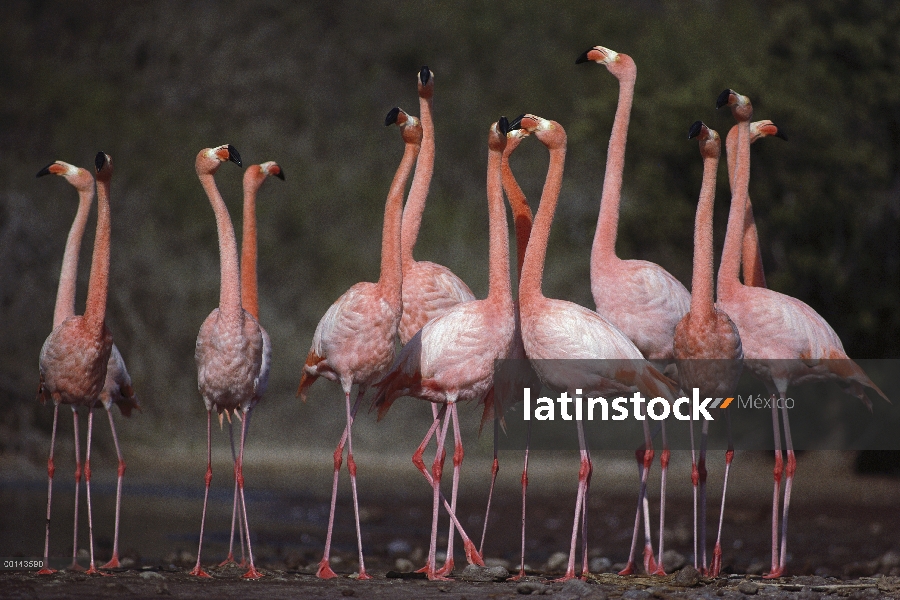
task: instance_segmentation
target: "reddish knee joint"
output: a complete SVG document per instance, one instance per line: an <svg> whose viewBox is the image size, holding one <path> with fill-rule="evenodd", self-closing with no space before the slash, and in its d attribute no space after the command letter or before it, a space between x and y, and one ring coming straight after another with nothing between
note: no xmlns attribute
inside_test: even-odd
<svg viewBox="0 0 900 600"><path fill-rule="evenodd" d="M412 461L414 464L420 471L425 472L426 470L425 464L422 458L423 454L423 449L419 448L414 454L412 458Z"/></svg>
<svg viewBox="0 0 900 600"><path fill-rule="evenodd" d="M235 474L236 480L240 488L243 489L244 485L244 480L242 472L242 465L239 460L237 464Z"/></svg>
<svg viewBox="0 0 900 600"><path fill-rule="evenodd" d="M780 483L782 477L783 467L783 462L782 457L780 453L777 453L775 460L775 465L773 471L774 480L776 483Z"/></svg>
<svg viewBox="0 0 900 600"><path fill-rule="evenodd" d="M670 457L670 452L668 448L667 448L662 451L661 456L661 468L666 469L669 463Z"/></svg>
<svg viewBox="0 0 900 600"><path fill-rule="evenodd" d="M212 476L212 472L211 467L209 464L208 466L205 477L205 484L208 488L209 487L211 482Z"/></svg>
<svg viewBox="0 0 900 600"><path fill-rule="evenodd" d="M523 470L522 477L521 475L521 480L523 488L526 488L528 485L528 478L527 471Z"/></svg>
<svg viewBox="0 0 900 600"><path fill-rule="evenodd" d="M590 476L592 469L591 463L589 459L583 458L581 461L579 472L579 481L583 481L587 480Z"/></svg>
<svg viewBox="0 0 900 600"><path fill-rule="evenodd" d="M80 483L82 474L82 466L80 462L76 462L76 467L75 471L74 476L76 483Z"/></svg>
<svg viewBox="0 0 900 600"><path fill-rule="evenodd" d="M499 470L499 464L498 459L494 458L492 465L492 477L496 476Z"/></svg>
<svg viewBox="0 0 900 600"><path fill-rule="evenodd" d="M123 477L127 466L124 460L120 460L118 466L118 471L117 473L118 477Z"/></svg>
<svg viewBox="0 0 900 600"><path fill-rule="evenodd" d="M51 480L54 477L55 469L54 461L51 457L49 460L48 458L48 476Z"/></svg>
<svg viewBox="0 0 900 600"><path fill-rule="evenodd" d="M435 460L432 466L432 474L434 481L439 481L442 475L443 463L443 457L439 460Z"/></svg>
<svg viewBox="0 0 900 600"><path fill-rule="evenodd" d="M348 470L352 478L356 476L357 468L355 461L352 454L348 452Z"/></svg>
<svg viewBox="0 0 900 600"><path fill-rule="evenodd" d="M89 483L91 478L91 471L89 462L86 462L84 468L84 473L85 481Z"/></svg>
<svg viewBox="0 0 900 600"><path fill-rule="evenodd" d="M653 448L648 448L650 449L645 450L643 458L643 464L644 468L648 468L652 465L653 459L655 454Z"/></svg>
<svg viewBox="0 0 900 600"><path fill-rule="evenodd" d="M342 460L343 446L338 446L334 453L333 457L334 463L334 470L339 471L342 464Z"/></svg>
<svg viewBox="0 0 900 600"><path fill-rule="evenodd" d="M796 462L795 455L793 451L789 451L787 457L786 476L792 479L796 470Z"/></svg>
<svg viewBox="0 0 900 600"><path fill-rule="evenodd" d="M699 471L697 467L696 463L692 463L692 470L691 475L692 485L696 487L699 485Z"/></svg>
<svg viewBox="0 0 900 600"><path fill-rule="evenodd" d="M456 444L453 460L454 467L459 467L463 460L464 456L464 452L462 444Z"/></svg>
<svg viewBox="0 0 900 600"><path fill-rule="evenodd" d="M726 460L726 465L730 465L733 459L734 453L734 452L733 448L729 448L726 452L725 458Z"/></svg>

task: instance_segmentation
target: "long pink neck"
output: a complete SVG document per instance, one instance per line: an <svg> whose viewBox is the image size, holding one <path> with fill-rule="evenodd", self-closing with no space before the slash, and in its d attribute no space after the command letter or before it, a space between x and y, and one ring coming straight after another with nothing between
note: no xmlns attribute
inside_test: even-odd
<svg viewBox="0 0 900 600"><path fill-rule="evenodd" d="M509 264L509 234L506 211L503 195L501 169L502 151L489 149L487 173L487 192L489 208L489 282L488 299L504 312L513 313Z"/></svg>
<svg viewBox="0 0 900 600"><path fill-rule="evenodd" d="M111 223L109 197L110 183L109 179L97 180L98 218L97 227L92 259L84 321L89 331L96 334L98 338L101 336L104 324L107 299L110 258Z"/></svg>
<svg viewBox="0 0 900 600"><path fill-rule="evenodd" d="M245 180L244 189L242 248L240 265L241 273L241 303L244 309L258 320L259 316L257 267L257 230L255 205L258 187L251 177L250 181Z"/></svg>
<svg viewBox="0 0 900 600"><path fill-rule="evenodd" d="M407 142L401 162L395 175L387 198L384 217L382 240L381 270L378 284L381 288L383 297L387 300L391 307L400 310L401 304L402 263L401 256L401 216L404 191L419 150L419 144Z"/></svg>
<svg viewBox="0 0 900 600"><path fill-rule="evenodd" d="M565 143L561 147L550 149L550 163L537 214L534 221L532 233L526 252L519 288L520 305L524 308L529 300L534 300L543 297L542 288L542 278L548 244L549 234L561 188L566 150Z"/></svg>
<svg viewBox="0 0 900 600"><path fill-rule="evenodd" d="M744 284L753 287L767 287L762 261L758 233L753 212L751 200L748 193L746 200L741 260ZM729 184L733 191L735 182L734 178L735 164L737 157L737 149L738 125L734 125L729 132L726 141L727 158L729 178Z"/></svg>
<svg viewBox="0 0 900 600"><path fill-rule="evenodd" d="M54 329L67 318L75 314L75 302L78 264L81 245L94 195L92 189L79 190L79 205L73 222L69 232L63 258L59 284L54 314Z"/></svg>
<svg viewBox="0 0 900 600"><path fill-rule="evenodd" d="M509 156L518 145L521 138L510 138L503 153L501 162L502 184L513 213L516 236L517 256L517 279L521 278L525 254L533 223L533 215L524 193L514 177L509 164Z"/></svg>
<svg viewBox="0 0 900 600"><path fill-rule="evenodd" d="M420 120L422 128L422 140L415 171L402 218L402 232L401 236L402 250L402 260L404 265L411 263L413 259L413 252L419 232L434 168L435 148L434 130L432 116L433 101L431 97L427 98L420 97Z"/></svg>
<svg viewBox="0 0 900 600"><path fill-rule="evenodd" d="M618 103L609 144L598 222L592 247L591 264L592 272L601 261L614 259L619 216L626 144L636 78L636 69L632 64L631 68L626 69L619 78L620 88Z"/></svg>
<svg viewBox="0 0 900 600"><path fill-rule="evenodd" d="M711 316L714 310L713 282L714 278L713 237L713 214L717 168L719 160L717 156L705 156L703 160L703 178L695 221L693 266L690 309L691 315L703 318Z"/></svg>
<svg viewBox="0 0 900 600"><path fill-rule="evenodd" d="M725 240L718 277L717 286L719 297L727 296L740 285L739 274L741 263L741 249L744 225L744 214L748 193L750 165L749 148L750 124L748 120L738 122L736 170L735 174Z"/></svg>
<svg viewBox="0 0 900 600"><path fill-rule="evenodd" d="M242 307L236 240L231 220L226 206L215 184L213 174L206 173L198 176L213 208L216 217L220 254L220 269L221 279L219 309L222 314L239 314Z"/></svg>

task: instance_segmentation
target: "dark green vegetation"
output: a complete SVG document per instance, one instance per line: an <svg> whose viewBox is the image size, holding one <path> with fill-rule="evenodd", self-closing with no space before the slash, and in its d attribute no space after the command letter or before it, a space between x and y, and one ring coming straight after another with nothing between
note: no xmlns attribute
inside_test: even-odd
<svg viewBox="0 0 900 600"><path fill-rule="evenodd" d="M900 4L855 1L817 3L626 3L462 2L284 3L251 1L107 4L94 2L6 2L0 32L0 387L0 450L45 457L45 443L27 435L35 427L48 430L52 411L33 402L38 379L37 356L50 327L64 240L76 206L75 191L58 178L36 181L33 174L53 159L88 167L98 149L110 153L117 167L112 186L113 249L108 321L147 408L136 431L201 434L202 404L197 393L193 349L197 330L218 299L218 251L212 211L194 175L193 160L199 148L234 143L247 165L273 159L285 168L287 182L267 181L259 196L261 319L273 338L275 360L263 419L293 419L287 440L329 424L327 441L339 434L338 387L317 383L310 406L299 408L293 394L317 319L351 283L377 278L383 203L403 146L396 130L382 127L383 114L395 104L418 114L415 77L423 63L436 73L437 169L416 255L448 264L483 298L487 290L486 133L494 119L529 112L560 121L570 134L566 176L549 253L545 293L592 306L587 268L618 85L604 67L573 63L583 50L598 43L633 56L639 69L628 147L618 254L656 261L689 284L693 217L702 169L696 143L687 141L688 125L700 118L724 136L734 122L729 113L713 109L716 95L729 86L753 99L756 119L770 118L786 131L791 141L766 140L754 145L751 187L770 287L808 302L834 326L852 357L886 358L900 355ZM529 139L513 159L514 170L535 208L548 161L544 147ZM240 228L240 170L225 164L216 179ZM720 171L716 226L720 250L728 199L724 163ZM83 306L93 235L90 221L80 263L79 312Z"/></svg>

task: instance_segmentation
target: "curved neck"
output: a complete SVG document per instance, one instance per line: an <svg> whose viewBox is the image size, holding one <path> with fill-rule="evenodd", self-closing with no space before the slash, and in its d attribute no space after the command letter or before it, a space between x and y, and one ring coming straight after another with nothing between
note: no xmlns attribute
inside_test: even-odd
<svg viewBox="0 0 900 600"><path fill-rule="evenodd" d="M84 320L89 330L96 333L98 337L102 334L104 323L107 299L108 283L110 260L110 248L111 226L109 199L110 180L97 180L98 220L88 287L87 299Z"/></svg>
<svg viewBox="0 0 900 600"><path fill-rule="evenodd" d="M68 235L63 257L54 315L53 327L55 328L67 318L75 314L75 302L78 264L81 245L94 195L92 189L78 191L79 197L78 209Z"/></svg>
<svg viewBox="0 0 900 600"><path fill-rule="evenodd" d="M541 286L550 230L560 192L566 152L566 145L550 150L550 163L537 214L534 221L532 234L527 247L519 288L520 305L524 307L529 300L543 297Z"/></svg>
<svg viewBox="0 0 900 600"><path fill-rule="evenodd" d="M620 89L618 103L609 144L598 223L593 242L591 259L592 267L601 260L614 258L621 197L626 142L636 78L636 71L630 68L620 78Z"/></svg>
<svg viewBox="0 0 900 600"><path fill-rule="evenodd" d="M741 257L741 248L744 225L744 214L748 191L750 162L749 158L749 121L739 121L738 127L736 167L725 240L718 277L717 286L719 296L726 295L740 284L738 277L740 269Z"/></svg>
<svg viewBox="0 0 900 600"><path fill-rule="evenodd" d="M435 150L434 130L432 116L433 99L420 97L420 120L422 128L422 140L414 174L406 204L402 217L402 260L404 264L413 261L413 252L418 236L433 173Z"/></svg>
<svg viewBox="0 0 900 600"><path fill-rule="evenodd" d="M714 308L714 294L713 290L714 272L713 247L713 215L718 156L703 157L703 177L695 222L693 267L690 308L691 315L702 317L712 315Z"/></svg>
<svg viewBox="0 0 900 600"><path fill-rule="evenodd" d="M258 187L254 182L244 183L242 249L240 265L241 273L241 306L258 320L259 316L257 267L257 232L255 208Z"/></svg>
<svg viewBox="0 0 900 600"><path fill-rule="evenodd" d="M392 182L385 206L382 240L381 267L378 284L382 289L382 294L392 307L400 308L401 304L402 263L401 258L401 216L404 191L419 150L419 144L407 142L401 162Z"/></svg>
<svg viewBox="0 0 900 600"><path fill-rule="evenodd" d="M521 278L525 254L533 223L533 215L524 193L514 177L509 164L509 156L517 144L508 139L506 148L503 153L501 163L502 185L512 210L516 235L517 263L517 279Z"/></svg>
<svg viewBox="0 0 900 600"><path fill-rule="evenodd" d="M240 287L236 240L231 220L226 206L217 188L212 174L206 173L198 176L211 204L215 214L217 225L220 255L220 271L221 279L219 308L221 313L239 313L241 309L241 292Z"/></svg>
<svg viewBox="0 0 900 600"><path fill-rule="evenodd" d="M744 223L741 258L741 266L745 285L756 287L767 287L762 263L761 250L750 197L748 193L746 200L744 216ZM737 149L738 125L736 124L730 129L726 141L727 159L730 189L735 190L735 167L738 153ZM751 139L748 145L753 143Z"/></svg>
<svg viewBox="0 0 900 600"><path fill-rule="evenodd" d="M489 149L487 173L487 190L489 213L489 282L488 299L498 304L506 312L512 313L512 303L509 261L509 234L505 204L503 197L501 168L502 152Z"/></svg>

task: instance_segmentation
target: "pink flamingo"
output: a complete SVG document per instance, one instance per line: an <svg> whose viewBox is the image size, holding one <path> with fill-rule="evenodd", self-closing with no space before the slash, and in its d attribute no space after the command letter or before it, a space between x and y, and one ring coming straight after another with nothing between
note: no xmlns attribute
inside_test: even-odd
<svg viewBox="0 0 900 600"><path fill-rule="evenodd" d="M691 309L675 328L674 351L682 391L698 388L702 397L727 397L733 395L740 377L743 357L740 338L737 328L725 312L714 306L713 216L716 176L721 149L721 141L719 135L699 120L690 127L689 138L698 138L703 159L703 179L695 222ZM706 571L705 521L706 517L705 460L708 421L703 421L699 466L693 459L693 423L691 423L692 455L692 477L694 496L694 566ZM730 444L726 455L725 478L717 539L710 574L716 576L721 566L721 549L720 542L725 492L733 450ZM697 506L698 484L701 490L700 537L703 556L698 565Z"/></svg>
<svg viewBox="0 0 900 600"><path fill-rule="evenodd" d="M745 285L756 287L767 287L764 274L757 230L751 202L748 195L745 216L745 229L742 244L742 271ZM778 137L786 141L787 138L783 131L770 120L763 120L750 123L750 140L751 144L764 137L773 136ZM733 185L735 165L737 153L737 136L738 126L734 125L730 130L726 139L726 148L728 160L729 185Z"/></svg>
<svg viewBox="0 0 900 600"><path fill-rule="evenodd" d="M723 253L717 282L718 304L733 320L740 333L747 368L765 383L771 394L780 396L787 458L785 466L782 457L777 402L773 402L772 415L775 444L775 455L772 528L772 564L767 579L783 576L786 564L787 519L796 461L790 434L787 409L783 402L790 383L831 380L839 382L848 391L871 407L864 388L868 387L887 400L886 396L847 355L838 336L828 323L809 306L797 299L764 288L742 285L738 278L750 171L750 122L753 112L750 99L730 89L722 92L717 100L717 108L728 105L738 123L736 174ZM778 540L778 511L782 473L786 476L781 532L780 556Z"/></svg>
<svg viewBox="0 0 900 600"><path fill-rule="evenodd" d="M337 577L329 565L339 471L342 463L344 443L348 445L348 469L351 479L359 557L359 579L369 579L364 567L356 485L356 464L353 457L351 432L353 419L367 388L380 379L393 362L395 353L395 338L402 311L401 291L402 271L400 254L401 240L401 215L404 189L420 147L422 136L420 121L395 107L388 114L385 125L395 123L400 127L405 146L403 157L391 185L386 204L382 237L381 271L378 283L361 282L354 285L330 307L317 326L299 385L298 395L305 400L307 390L319 376L340 382L345 396L347 425L334 453L334 474L329 522L324 553L316 575L324 579ZM350 393L354 384L358 385L357 398L351 410Z"/></svg>
<svg viewBox="0 0 900 600"><path fill-rule="evenodd" d="M455 438L454 471L450 513L454 514L460 467L464 453L459 429L457 402L484 398L492 388L495 361L509 356L515 326L509 272L509 247L507 222L503 199L500 165L509 124L504 116L490 128L487 178L490 228L489 261L489 291L486 299L457 304L426 324L403 349L391 371L377 384L378 390L374 403L379 409L379 417L383 416L396 398L407 395L442 405L431 428L416 453L414 461L428 479L420 454L435 430L439 428L436 455L432 468L433 507L432 530L426 573L430 580L443 580L448 570L437 571L435 563L441 473L444 457L443 444L450 418L453 422ZM472 542L464 538L467 557L471 560L478 554ZM447 555L452 570L452 554Z"/></svg>
<svg viewBox="0 0 900 600"><path fill-rule="evenodd" d="M92 410L98 401L105 385L112 347L112 336L105 324L105 314L109 274L111 222L110 218L108 186L112 171L111 161L107 155L99 153L96 160L97 176L103 183L98 194L98 220L84 316L74 315L74 291L78 249L92 195L90 174L60 161L45 168L38 175L53 173L63 175L79 190L80 206L68 240L54 315L54 328L43 345L40 355L40 383L38 395L42 402L52 400L54 404L54 417L48 466L48 499L46 532L44 553L45 565L38 573L45 574L55 572L47 566L49 554L49 534L54 466L54 449L59 404L72 405L75 430L76 467L76 516L80 475L80 457L77 410L79 406L88 406L87 450L84 471L87 493L90 552L89 574L99 573L94 562L90 480L90 455L93 414ZM73 552L77 553L77 519Z"/></svg>
<svg viewBox="0 0 900 600"><path fill-rule="evenodd" d="M215 213L219 240L221 284L219 306L211 312L202 325L197 339L195 355L198 371L198 387L207 409L207 468L197 561L191 575L210 577L201 567L201 553L209 488L212 479L211 460L211 416L214 409L219 413L220 423L224 412L230 418L231 412L242 416L240 448L234 470L240 492L242 512L245 529L249 532L242 471L244 448L250 414L264 391L271 358L271 345L267 336L254 316L242 308L236 239L227 208L215 184L214 176L222 162L229 161L241 166L241 159L236 149L229 144L202 150L198 153L195 165L197 174ZM256 568L248 535L246 540L250 566L243 577L255 579L262 576Z"/></svg>
<svg viewBox="0 0 900 600"><path fill-rule="evenodd" d="M549 233L561 186L566 149L566 133L559 123L531 115L524 115L512 125L534 134L550 150L550 165L525 257L519 290L519 296L522 336L526 353L540 378L550 389L572 391L582 387L584 393L626 393L635 387L649 398L660 397L673 401L674 384L649 363L630 339L602 316L579 305L565 301L546 298L542 293L541 284ZM579 520L582 524L583 577L588 571L586 532L586 504L592 468L589 452L585 442L582 421L577 420L581 464L568 566L564 579L575 578L574 563ZM579 359L574 367L566 368L561 359Z"/></svg>
<svg viewBox="0 0 900 600"><path fill-rule="evenodd" d="M619 99L610 139L599 216L591 253L591 288L598 312L631 339L645 357L661 366L673 361L673 343L675 326L689 310L690 295L684 285L657 264L641 260L623 260L616 256L615 250L624 165L625 148L636 79L636 65L631 57L599 45L581 54L575 63L591 61L604 65L620 82ZM663 450L661 456L661 479L659 560L654 564L644 492L640 494L628 563L622 574L632 573L642 503L645 511L645 534L644 567L649 572L664 574L662 565L666 478L669 455L663 423ZM640 449L637 453L642 480L652 463L653 453L648 428L645 428L645 443L642 462Z"/></svg>
<svg viewBox="0 0 900 600"><path fill-rule="evenodd" d="M259 321L258 281L257 276L257 251L256 196L265 179L270 175L284 180L284 173L280 166L272 160L258 165L252 165L245 170L243 181L244 202L243 207L243 228L241 262L241 303L246 311ZM239 489L236 478L234 491L232 520L228 556L220 565L234 564L233 547L235 522L243 532L243 527L238 508ZM268 368L265 373L261 373L257 394L260 400L268 386ZM229 432L233 459L235 463L237 458L234 446L232 423L229 419ZM244 549L244 536L249 532L239 534L241 546L241 566L245 566ZM269 337L266 331L259 325L264 336ZM267 341L266 346L272 346Z"/></svg>

